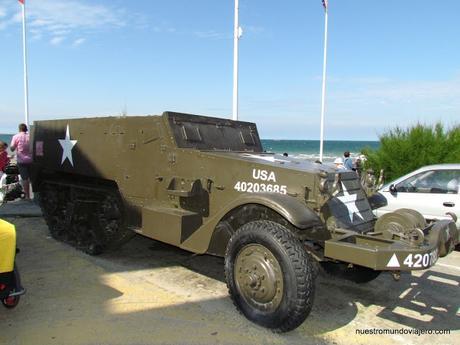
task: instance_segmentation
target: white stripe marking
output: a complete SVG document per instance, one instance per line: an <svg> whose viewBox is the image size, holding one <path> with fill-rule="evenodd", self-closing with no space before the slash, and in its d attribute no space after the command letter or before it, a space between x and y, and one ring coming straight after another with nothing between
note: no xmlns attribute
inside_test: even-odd
<svg viewBox="0 0 460 345"><path fill-rule="evenodd" d="M438 263L437 262L436 266L440 266L449 268L457 270L460 270L460 268L456 266L446 264Z"/></svg>

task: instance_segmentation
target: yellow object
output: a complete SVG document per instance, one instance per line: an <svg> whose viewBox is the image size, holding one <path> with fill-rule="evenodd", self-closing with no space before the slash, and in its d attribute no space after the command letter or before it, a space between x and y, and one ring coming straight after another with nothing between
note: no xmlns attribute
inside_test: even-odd
<svg viewBox="0 0 460 345"><path fill-rule="evenodd" d="M4 273L13 271L14 267L14 263L16 248L16 233L14 225L0 219L0 273Z"/></svg>

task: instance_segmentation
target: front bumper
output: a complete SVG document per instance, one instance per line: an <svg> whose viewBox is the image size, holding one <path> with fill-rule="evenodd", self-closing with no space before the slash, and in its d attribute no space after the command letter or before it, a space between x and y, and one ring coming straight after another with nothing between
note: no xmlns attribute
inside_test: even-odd
<svg viewBox="0 0 460 345"><path fill-rule="evenodd" d="M325 259L331 259L362 266L381 271L407 271L427 269L435 264L438 258L449 254L459 242L459 231L456 227L454 221L444 220L435 223L423 230L425 237L421 244L414 244L404 240L398 239L384 239L381 233L373 233L361 234L353 231L342 229L337 229L332 239L325 241L325 246L324 255Z"/></svg>

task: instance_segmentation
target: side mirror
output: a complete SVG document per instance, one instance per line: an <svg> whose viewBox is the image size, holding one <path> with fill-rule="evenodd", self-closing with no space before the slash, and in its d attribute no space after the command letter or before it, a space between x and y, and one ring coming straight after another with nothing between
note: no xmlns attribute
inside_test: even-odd
<svg viewBox="0 0 460 345"><path fill-rule="evenodd" d="M391 194L396 194L397 192L397 190L394 184L392 184L389 186L389 190Z"/></svg>

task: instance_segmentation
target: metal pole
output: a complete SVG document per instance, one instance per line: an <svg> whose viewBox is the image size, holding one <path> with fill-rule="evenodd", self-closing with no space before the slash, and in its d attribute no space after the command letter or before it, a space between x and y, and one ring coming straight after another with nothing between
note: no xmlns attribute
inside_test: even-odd
<svg viewBox="0 0 460 345"><path fill-rule="evenodd" d="M321 114L320 135L320 155L319 159L322 163L323 159L323 151L324 129L324 122L325 104L326 82L326 76L327 54L327 48L328 26L328 10L326 6L325 11L325 27L324 46L324 50L323 71L322 94Z"/></svg>
<svg viewBox="0 0 460 345"><path fill-rule="evenodd" d="M233 97L232 118L234 120L238 120L238 54L239 28L239 0L235 0L234 28L234 51L233 74Z"/></svg>
<svg viewBox="0 0 460 345"><path fill-rule="evenodd" d="M24 71L24 93L25 101L24 99L25 105L25 123L28 127L29 125L29 112L28 91L28 84L27 63L27 55L26 34L26 22L25 1L21 3L22 7L23 29L23 49Z"/></svg>

